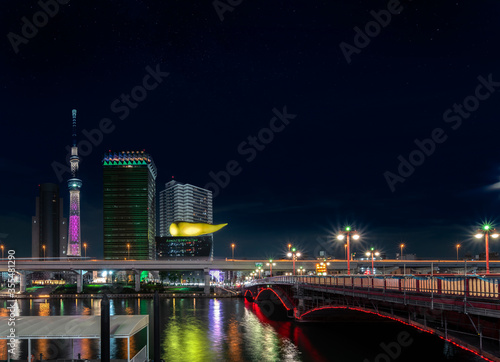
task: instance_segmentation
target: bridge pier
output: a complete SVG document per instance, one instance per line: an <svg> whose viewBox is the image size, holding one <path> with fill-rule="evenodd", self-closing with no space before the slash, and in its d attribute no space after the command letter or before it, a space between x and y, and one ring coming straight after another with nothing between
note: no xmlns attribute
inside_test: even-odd
<svg viewBox="0 0 500 362"><path fill-rule="evenodd" d="M26 292L26 272L24 271L19 271L20 279L20 292L22 293Z"/></svg>
<svg viewBox="0 0 500 362"><path fill-rule="evenodd" d="M210 278L209 269L205 268L204 271L204 294L208 296L210 293Z"/></svg>
<svg viewBox="0 0 500 362"><path fill-rule="evenodd" d="M135 291L138 292L140 291L140 276L141 276L140 272L135 271Z"/></svg>
<svg viewBox="0 0 500 362"><path fill-rule="evenodd" d="M300 298L302 299L298 299L298 309L303 310L305 309L304 300L305 299Z"/></svg>
<svg viewBox="0 0 500 362"><path fill-rule="evenodd" d="M82 270L79 270L74 272L78 273L77 274L77 293L82 293L83 289L83 279Z"/></svg>

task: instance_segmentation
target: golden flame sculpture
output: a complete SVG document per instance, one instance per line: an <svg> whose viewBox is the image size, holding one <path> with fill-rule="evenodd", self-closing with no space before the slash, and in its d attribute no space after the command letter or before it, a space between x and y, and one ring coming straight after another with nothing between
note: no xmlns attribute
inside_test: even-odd
<svg viewBox="0 0 500 362"><path fill-rule="evenodd" d="M175 222L170 225L169 229L171 236L197 236L211 233L215 232L219 230L227 225L227 223L215 225L204 223L180 222Z"/></svg>

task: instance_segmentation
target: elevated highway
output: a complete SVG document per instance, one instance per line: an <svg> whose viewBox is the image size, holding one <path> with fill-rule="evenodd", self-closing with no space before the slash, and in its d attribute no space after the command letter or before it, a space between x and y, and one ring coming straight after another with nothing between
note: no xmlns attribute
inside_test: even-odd
<svg viewBox="0 0 500 362"><path fill-rule="evenodd" d="M15 271L59 271L82 270L92 271L111 270L137 270L146 271L179 270L199 270L206 269L234 271L255 271L257 263L263 265L264 270L269 271L268 260L216 259L174 258L166 260L124 260L80 259L67 259L49 260L25 258L16 258L15 263ZM426 260L389 260L374 260L374 267L382 273L384 269L407 269L408 275L413 268L420 273L432 270L460 269L469 272L485 270L485 261ZM293 264L292 260L283 259L274 261L273 272L292 272ZM326 260L329 264L327 268L329 273L339 273L347 269L346 260ZM350 262L352 274L358 273L362 267L371 269L372 260L355 260ZM296 260L295 266L297 270L301 265L306 272L315 270L318 260ZM489 261L492 272L500 271L500 261ZM0 271L8 271L7 259L0 259Z"/></svg>
<svg viewBox="0 0 500 362"><path fill-rule="evenodd" d="M5 272L15 270L20 276L20 289L23 293L26 288L26 273L30 272L41 271L57 272L70 271L76 273L77 283L77 291L81 293L83 285L83 271L127 271L135 273L135 290L140 290L140 272L145 271L175 271L204 270L205 291L208 295L210 281L209 270L252 272L256 270L257 266L262 266L262 276L270 274L269 260L216 259L198 258L177 258L158 260L107 260L87 258L71 259L47 259L15 258L8 265L8 258L3 258L0 262L0 271ZM414 274L444 272L465 274L478 273L485 269L485 261L425 260L378 260L373 262L377 273L387 274L395 272L402 274ZM272 275L281 275L287 273L293 273L293 261L288 259L273 260ZM346 260L326 260L329 275L345 273L347 266ZM318 260L296 260L294 269L299 270L304 274L315 271ZM372 260L355 260L350 262L352 274L361 274L371 268ZM500 261L490 261L491 272L500 272Z"/></svg>

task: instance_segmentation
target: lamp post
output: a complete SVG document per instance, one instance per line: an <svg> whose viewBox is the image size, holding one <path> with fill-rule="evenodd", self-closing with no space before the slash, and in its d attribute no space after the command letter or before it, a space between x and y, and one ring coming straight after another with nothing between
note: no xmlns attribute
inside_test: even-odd
<svg viewBox="0 0 500 362"><path fill-rule="evenodd" d="M338 240L343 240L345 236L346 237L346 241L347 263L347 274L350 275L350 261L351 257L350 250L350 236L352 232L352 235L353 239L358 240L360 236L359 235L356 231L351 230L351 227L347 226L337 237Z"/></svg>
<svg viewBox="0 0 500 362"><path fill-rule="evenodd" d="M345 252L345 258L347 262L347 244L344 244Z"/></svg>
<svg viewBox="0 0 500 362"><path fill-rule="evenodd" d="M88 243L84 243L85 257L86 258L87 244Z"/></svg>
<svg viewBox="0 0 500 362"><path fill-rule="evenodd" d="M486 274L490 274L489 261L489 234L490 236L490 233L492 238L496 238L500 237L496 230L491 225L487 224L484 224L481 229L478 229L477 234L476 232L475 237L479 239L483 237L483 234L485 238L486 258Z"/></svg>
<svg viewBox="0 0 500 362"><path fill-rule="evenodd" d="M130 259L130 244L128 243L127 245L128 255L127 259Z"/></svg>
<svg viewBox="0 0 500 362"><path fill-rule="evenodd" d="M456 250L457 258L457 262L459 259L459 252L460 244L456 244Z"/></svg>
<svg viewBox="0 0 500 362"><path fill-rule="evenodd" d="M4 245L1 245L0 248L1 246L2 254L2 260L4 257Z"/></svg>
<svg viewBox="0 0 500 362"><path fill-rule="evenodd" d="M304 268L303 270L303 266L300 266L298 272L299 270L299 274L302 275L303 275L303 274L305 270Z"/></svg>
<svg viewBox="0 0 500 362"><path fill-rule="evenodd" d="M297 249L293 247L292 249L291 247L291 252L290 252L286 255L293 260L293 274L294 276L296 272L295 269L295 262L297 258L301 256L301 253L295 250Z"/></svg>
<svg viewBox="0 0 500 362"><path fill-rule="evenodd" d="M288 245L288 250L290 253L291 246L293 245L289 244Z"/></svg>
<svg viewBox="0 0 500 362"><path fill-rule="evenodd" d="M43 259L45 262L45 245L42 245L43 251L43 256L44 254Z"/></svg>
<svg viewBox="0 0 500 362"><path fill-rule="evenodd" d="M378 252L374 251L374 250L373 246L370 251L366 253L366 256L370 256L371 254L372 262L372 276L374 273L374 256L378 256L381 254Z"/></svg>
<svg viewBox="0 0 500 362"><path fill-rule="evenodd" d="M271 259L270 258L269 263L266 264L269 266L270 266L270 277L272 277L272 267L276 265L277 264L272 262L274 261Z"/></svg>
<svg viewBox="0 0 500 362"><path fill-rule="evenodd" d="M262 267L259 266L256 270L256 272L260 273L259 274L259 279L261 279L261 275Z"/></svg>
<svg viewBox="0 0 500 362"><path fill-rule="evenodd" d="M401 249L400 257L402 261L403 259L403 249L405 246L406 245L402 243L401 245L400 243L400 251Z"/></svg>
<svg viewBox="0 0 500 362"><path fill-rule="evenodd" d="M232 252L232 259L234 262L234 252L235 244L233 243L231 244Z"/></svg>

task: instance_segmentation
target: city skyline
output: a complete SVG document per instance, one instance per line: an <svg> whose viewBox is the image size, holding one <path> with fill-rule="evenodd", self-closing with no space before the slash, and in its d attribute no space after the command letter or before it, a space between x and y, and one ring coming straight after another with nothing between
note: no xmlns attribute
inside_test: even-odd
<svg viewBox="0 0 500 362"><path fill-rule="evenodd" d="M398 253L401 241L407 245L404 251L422 257L455 258L455 244L461 243L460 253L471 251L473 255L484 252L484 243L472 236L484 220L500 227L498 200L500 159L496 145L500 72L496 51L499 30L492 26L499 4L492 1L478 3L459 1L423 5L404 1L399 12L389 12L386 2L291 4L258 2L246 3L220 15L211 4L149 4L111 1L108 5L87 6L74 3L63 5L35 35L16 46L4 35L0 62L6 70L1 95L5 105L0 113L5 136L0 164L7 176L2 178L0 214L0 240L7 247L31 250L31 218L39 183L57 183L65 200L66 180L71 177L66 159L71 151L69 111L78 109L80 177L86 183L81 192L82 241L88 243L88 256L103 256L102 157L108 150L147 149L158 166L158 186L173 178L213 191L214 222L230 224L216 235L215 257L231 257L231 243L236 243L235 257L280 257L289 242L314 256L323 249L342 259L345 247L335 239L336 232L349 223L363 234L354 250L378 249L389 256ZM37 4L6 4L0 24L4 34L22 34L23 17L30 19L40 10ZM500 241L492 241L490 251L500 251Z"/></svg>

